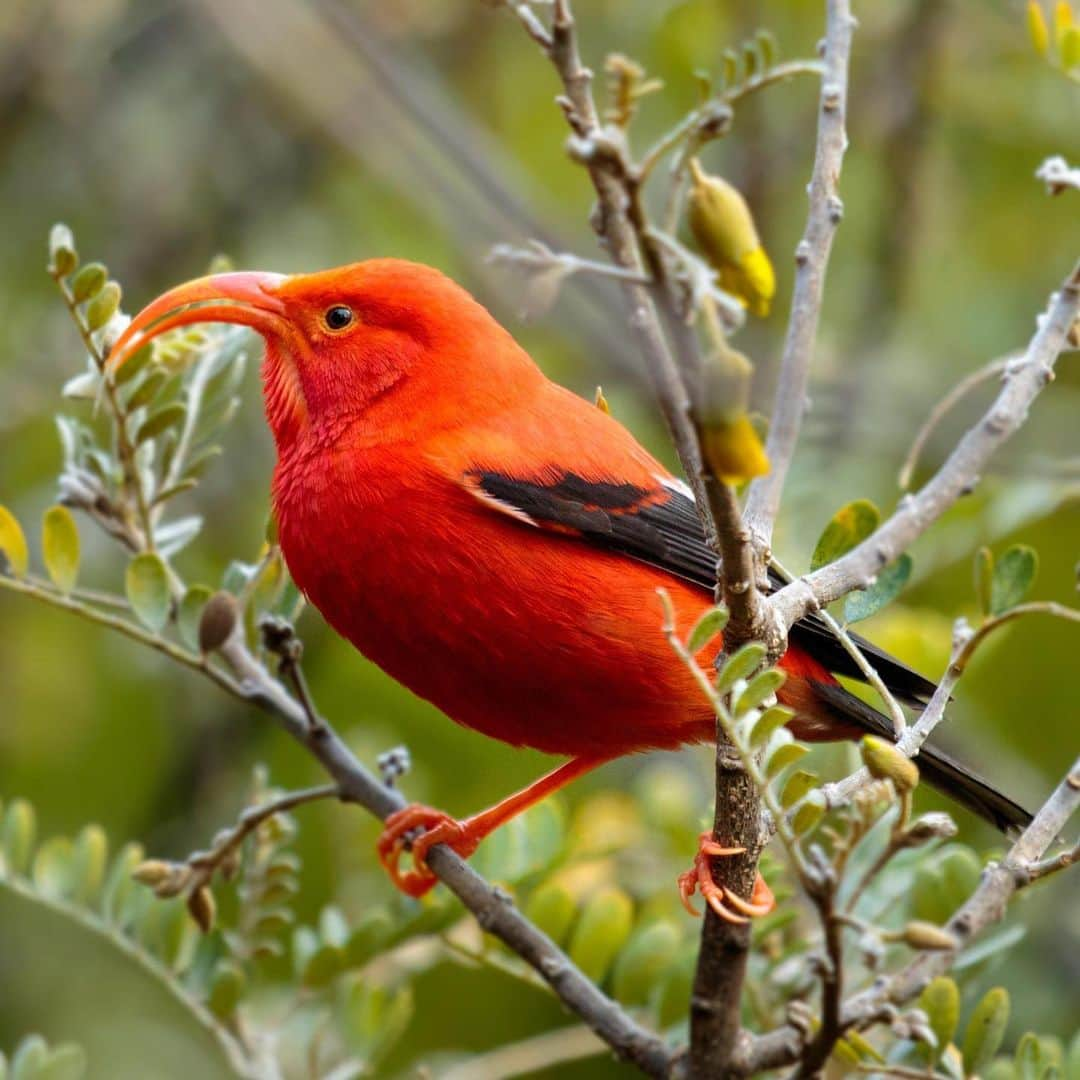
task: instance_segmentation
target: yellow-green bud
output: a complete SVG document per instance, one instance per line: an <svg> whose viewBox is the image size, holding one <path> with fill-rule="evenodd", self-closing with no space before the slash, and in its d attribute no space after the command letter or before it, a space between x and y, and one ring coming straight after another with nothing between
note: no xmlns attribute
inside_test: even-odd
<svg viewBox="0 0 1080 1080"><path fill-rule="evenodd" d="M913 790L919 782L919 771L915 764L894 746L885 740L867 734L861 741L860 750L863 762L873 777L883 780L887 779L891 781L898 792L903 793Z"/></svg>
<svg viewBox="0 0 1080 1080"><path fill-rule="evenodd" d="M726 180L706 174L695 158L690 164L692 183L688 199L688 223L696 242L711 265L719 272L720 284L756 316L767 316L775 291L775 276L771 262L760 241L750 209L741 193Z"/></svg>

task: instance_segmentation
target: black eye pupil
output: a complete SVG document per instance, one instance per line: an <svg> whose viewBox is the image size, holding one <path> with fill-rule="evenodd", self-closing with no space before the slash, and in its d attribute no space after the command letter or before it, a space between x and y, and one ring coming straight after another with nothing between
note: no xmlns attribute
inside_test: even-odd
<svg viewBox="0 0 1080 1080"><path fill-rule="evenodd" d="M325 315L327 325L334 330L341 329L349 325L353 318L353 314L350 308L342 305L337 305L330 308Z"/></svg>

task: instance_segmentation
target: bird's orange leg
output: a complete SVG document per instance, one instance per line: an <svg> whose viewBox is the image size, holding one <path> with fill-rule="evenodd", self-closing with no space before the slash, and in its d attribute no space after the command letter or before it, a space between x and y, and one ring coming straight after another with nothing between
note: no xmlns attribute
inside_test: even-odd
<svg viewBox="0 0 1080 1080"><path fill-rule="evenodd" d="M578 777L604 763L608 758L577 757L572 759L527 787L485 810L459 822L443 812L420 804L412 804L387 817L377 845L380 860L395 885L410 896L421 897L436 884L437 879L426 864L426 853L436 844L445 844L464 858L468 858L484 838L500 826ZM413 869L402 871L398 863L407 847L411 847ZM417 829L424 830L419 836L409 837Z"/></svg>
<svg viewBox="0 0 1080 1080"><path fill-rule="evenodd" d="M679 876L678 885L684 908L693 915L699 915L689 900L695 891L699 892L717 916L731 923L740 924L748 922L750 918L767 914L775 907L774 895L762 876L758 872L750 900L744 900L728 888L717 885L713 877L711 863L712 857L738 855L746 850L741 847L724 847L713 840L710 834L706 832L699 836L699 848L694 860L692 868Z"/></svg>

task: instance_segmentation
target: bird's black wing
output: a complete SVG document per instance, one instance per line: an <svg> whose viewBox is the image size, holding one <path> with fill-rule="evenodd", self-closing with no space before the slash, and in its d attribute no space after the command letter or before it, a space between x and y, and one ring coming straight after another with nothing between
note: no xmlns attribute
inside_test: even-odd
<svg viewBox="0 0 1080 1080"><path fill-rule="evenodd" d="M589 480L568 471L542 480L512 476L500 471L478 468L464 479L470 491L485 502L530 525L577 536L594 545L647 563L710 591L716 581L716 558L708 547L692 495L680 482L658 479L655 487L648 488L629 483ZM865 681L862 671L819 616L811 614L793 626L790 639L834 673ZM895 696L909 704L924 704L934 689L933 683L863 638L850 635ZM770 571L770 582L774 589L784 584L779 576Z"/></svg>

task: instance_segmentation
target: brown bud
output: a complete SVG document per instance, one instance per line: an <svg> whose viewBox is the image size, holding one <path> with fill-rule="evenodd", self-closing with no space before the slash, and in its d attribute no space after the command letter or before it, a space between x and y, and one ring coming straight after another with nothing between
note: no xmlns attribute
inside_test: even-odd
<svg viewBox="0 0 1080 1080"><path fill-rule="evenodd" d="M216 912L216 905L209 887L201 886L190 894L187 901L188 911L203 933L209 933L214 924Z"/></svg>
<svg viewBox="0 0 1080 1080"><path fill-rule="evenodd" d="M914 789L919 782L919 771L913 762L888 741L867 734L861 741L860 750L863 762L874 778L890 780L899 793L905 793Z"/></svg>
<svg viewBox="0 0 1080 1080"><path fill-rule="evenodd" d="M221 648L233 633L238 621L238 605L234 595L225 591L219 591L212 596L206 604L199 621L198 634L199 648L204 655L212 653Z"/></svg>
<svg viewBox="0 0 1080 1080"><path fill-rule="evenodd" d="M154 888L171 878L175 873L176 868L175 864L163 860L149 859L138 864L132 872L132 878L141 884Z"/></svg>

